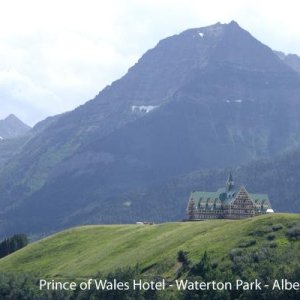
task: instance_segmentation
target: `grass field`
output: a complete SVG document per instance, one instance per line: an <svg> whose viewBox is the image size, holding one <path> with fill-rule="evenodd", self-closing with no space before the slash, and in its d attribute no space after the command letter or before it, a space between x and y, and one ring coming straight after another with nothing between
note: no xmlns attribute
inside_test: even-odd
<svg viewBox="0 0 300 300"><path fill-rule="evenodd" d="M233 248L237 248L251 240L255 239L256 243L250 247L259 247L268 242L267 235L274 225L281 228L273 233L279 251L285 251L285 248L290 248L290 242L286 235L288 228L300 223L300 215L292 214L273 214L238 221L228 220L211 220L200 222L167 223L143 226L135 225L101 225L77 227L58 233L31 244L20 250L0 260L0 272L30 272L47 277L58 278L85 278L95 275L99 272L109 272L121 267L132 266L138 263L146 271L171 277L175 272L178 265L176 257L179 250L188 251L188 258L194 262L199 260L206 249L215 260L224 265L228 262L229 253ZM299 242L297 246L299 251Z"/></svg>

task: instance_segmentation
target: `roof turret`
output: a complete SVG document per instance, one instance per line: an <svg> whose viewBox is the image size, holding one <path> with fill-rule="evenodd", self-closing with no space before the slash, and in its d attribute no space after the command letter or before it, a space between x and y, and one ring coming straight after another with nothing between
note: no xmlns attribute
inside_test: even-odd
<svg viewBox="0 0 300 300"><path fill-rule="evenodd" d="M234 188L234 183L232 173L230 172L228 179L226 184L227 192L232 191Z"/></svg>

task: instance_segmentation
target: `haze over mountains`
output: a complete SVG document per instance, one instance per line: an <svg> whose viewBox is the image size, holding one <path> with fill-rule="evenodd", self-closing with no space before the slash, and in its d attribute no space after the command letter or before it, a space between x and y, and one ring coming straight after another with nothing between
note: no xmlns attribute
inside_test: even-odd
<svg viewBox="0 0 300 300"><path fill-rule="evenodd" d="M217 24L203 28L191 29L160 41L156 47L146 52L125 76L108 86L92 100L72 111L41 122L32 129L26 140L19 143L18 152L8 159L0 174L1 235L22 230L39 233L85 222L112 223L117 222L134 222L141 218L146 218L152 221L172 220L184 217L184 209L188 196L176 192L180 186L172 186L172 180L198 170L218 168L231 168L261 158L270 158L300 145L300 77L296 63L283 55L276 53L253 37L235 22L227 24ZM275 209L290 210L299 207L299 198L286 198L284 203L274 198ZM274 197L283 197L284 193L273 193ZM200 187L207 179L201 177ZM258 185L253 188L266 188Z"/></svg>

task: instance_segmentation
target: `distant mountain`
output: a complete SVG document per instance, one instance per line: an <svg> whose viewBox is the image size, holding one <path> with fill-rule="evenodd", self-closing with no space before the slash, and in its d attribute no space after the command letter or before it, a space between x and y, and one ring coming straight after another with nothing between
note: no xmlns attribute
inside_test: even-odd
<svg viewBox="0 0 300 300"><path fill-rule="evenodd" d="M294 54L288 54L286 55L285 53L278 51L274 51L277 56L284 62L289 66L295 70L296 72L300 73L300 57L298 55Z"/></svg>
<svg viewBox="0 0 300 300"><path fill-rule="evenodd" d="M22 230L37 232L47 231L84 222L133 222L148 211L148 217L157 220L173 219L179 215L170 209L166 211L163 207L173 207L173 194L165 193L163 198L149 199L143 196L144 192L173 178L197 170L216 168L231 168L262 157L270 157L299 145L300 137L300 76L268 47L257 40L235 22L188 30L160 41L156 47L146 52L124 77L108 86L92 100L72 111L46 121L33 128L31 137L2 169L0 176L0 205L2 214L0 234Z"/></svg>
<svg viewBox="0 0 300 300"><path fill-rule="evenodd" d="M0 120L0 168L20 150L22 145L28 140L29 136L28 134L31 128L20 120L14 115L12 114L3 120Z"/></svg>
<svg viewBox="0 0 300 300"><path fill-rule="evenodd" d="M30 130L30 127L24 123L14 115L12 114L3 120L0 120L0 139L4 139L13 138L24 134Z"/></svg>

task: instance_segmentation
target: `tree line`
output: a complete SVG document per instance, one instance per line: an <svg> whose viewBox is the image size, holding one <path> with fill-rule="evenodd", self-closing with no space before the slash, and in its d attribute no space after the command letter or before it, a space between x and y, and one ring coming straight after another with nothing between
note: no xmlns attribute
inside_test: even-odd
<svg viewBox="0 0 300 300"><path fill-rule="evenodd" d="M26 234L16 234L8 238L6 238L2 241L0 243L0 258L1 258L18 250L24 247L28 244L28 238Z"/></svg>

